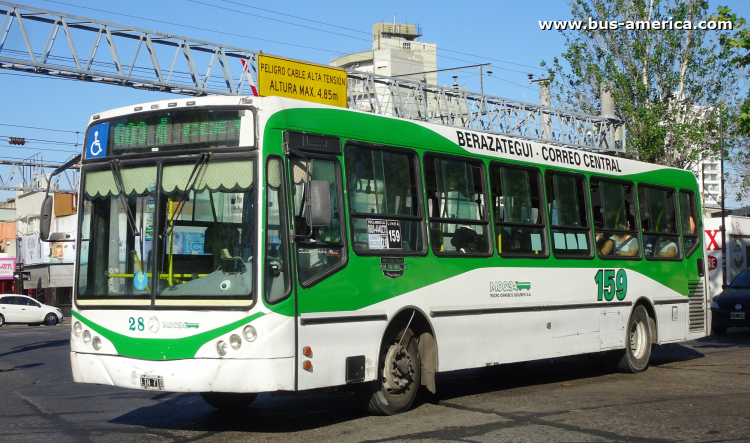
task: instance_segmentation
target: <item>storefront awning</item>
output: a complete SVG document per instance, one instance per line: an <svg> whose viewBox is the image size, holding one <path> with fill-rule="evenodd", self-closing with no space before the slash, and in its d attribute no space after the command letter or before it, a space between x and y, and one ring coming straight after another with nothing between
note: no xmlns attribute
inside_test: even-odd
<svg viewBox="0 0 750 443"><path fill-rule="evenodd" d="M49 287L72 287L74 283L74 264L57 264L49 266Z"/></svg>

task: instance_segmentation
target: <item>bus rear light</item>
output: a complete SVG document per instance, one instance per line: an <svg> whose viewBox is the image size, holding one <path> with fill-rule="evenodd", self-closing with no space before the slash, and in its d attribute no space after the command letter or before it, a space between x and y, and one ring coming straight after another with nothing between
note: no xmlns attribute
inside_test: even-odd
<svg viewBox="0 0 750 443"><path fill-rule="evenodd" d="M239 335L235 334L234 334L230 336L230 345L234 350L238 350L241 346L241 339Z"/></svg>
<svg viewBox="0 0 750 443"><path fill-rule="evenodd" d="M83 332L83 342L87 344L91 342L91 334L88 329Z"/></svg>
<svg viewBox="0 0 750 443"><path fill-rule="evenodd" d="M302 365L304 370L312 371L312 362L308 360L305 360Z"/></svg>
<svg viewBox="0 0 750 443"><path fill-rule="evenodd" d="M102 344L102 343L101 339L97 336L98 337L94 337L92 341L92 345L95 350L99 350L101 348Z"/></svg>
<svg viewBox="0 0 750 443"><path fill-rule="evenodd" d="M257 337L257 332L255 328L251 325L247 325L243 330L243 335L245 339L249 342L253 342Z"/></svg>
<svg viewBox="0 0 750 443"><path fill-rule="evenodd" d="M153 104L155 105L151 105L150 109L155 110L155 109L159 109L159 105L157 104Z"/></svg>
<svg viewBox="0 0 750 443"><path fill-rule="evenodd" d="M223 341L218 341L216 346L217 352L220 356L225 356L227 353L227 344Z"/></svg>
<svg viewBox="0 0 750 443"><path fill-rule="evenodd" d="M312 351L311 347L307 346L305 346L302 351L303 355L307 357L312 357Z"/></svg>

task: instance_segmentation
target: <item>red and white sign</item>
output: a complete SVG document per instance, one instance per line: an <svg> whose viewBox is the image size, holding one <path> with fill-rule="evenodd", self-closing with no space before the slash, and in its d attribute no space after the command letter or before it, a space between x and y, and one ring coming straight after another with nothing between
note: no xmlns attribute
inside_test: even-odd
<svg viewBox="0 0 750 443"><path fill-rule="evenodd" d="M0 258L0 280L10 280L14 279L14 274L16 267L16 258Z"/></svg>
<svg viewBox="0 0 750 443"><path fill-rule="evenodd" d="M717 268L718 264L718 260L716 257L708 255L707 257L708 261L709 270L713 270Z"/></svg>

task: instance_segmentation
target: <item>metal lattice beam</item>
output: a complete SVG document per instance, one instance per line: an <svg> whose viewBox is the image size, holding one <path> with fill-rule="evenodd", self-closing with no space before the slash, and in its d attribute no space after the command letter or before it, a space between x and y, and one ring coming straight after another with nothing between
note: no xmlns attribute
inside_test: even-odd
<svg viewBox="0 0 750 443"><path fill-rule="evenodd" d="M250 80L257 84L257 51L50 11L0 1L0 14L3 18L0 34L0 68L149 90L191 95L251 95ZM348 105L351 109L456 127L509 135L539 142L582 149L616 152L624 152L624 141L616 140L616 134L622 134L622 122L616 119L582 114L473 92L355 71L348 73ZM82 58L81 48L90 48L88 58ZM241 60L246 60L248 69L242 69ZM232 74L231 63L239 74ZM109 51L99 48L106 43ZM131 60L127 66L122 60Z"/></svg>
<svg viewBox="0 0 750 443"><path fill-rule="evenodd" d="M4 177L0 174L0 190L18 191L25 192L34 192L45 191L49 185L49 193L75 193L78 189L80 173L80 166L73 166L57 175L50 182L47 176L62 164L43 163L30 161L16 161L0 160L0 165L4 165L9 166L8 172ZM17 182L20 177L20 182L18 186L11 184Z"/></svg>

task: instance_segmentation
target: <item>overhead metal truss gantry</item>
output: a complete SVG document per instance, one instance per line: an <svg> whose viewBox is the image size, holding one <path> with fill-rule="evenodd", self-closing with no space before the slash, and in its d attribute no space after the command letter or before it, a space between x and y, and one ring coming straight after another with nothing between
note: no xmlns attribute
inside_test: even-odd
<svg viewBox="0 0 750 443"><path fill-rule="evenodd" d="M0 173L0 190L5 190L27 192L34 192L45 191L49 187L49 193L75 193L78 189L80 173L79 173L80 167L76 165L69 168L52 178L51 182L47 176L62 165L60 164L46 163L32 159L25 161L16 161L0 160L0 165L4 165L11 166L5 176ZM18 183L19 177L22 182ZM16 182L19 185L12 185Z"/></svg>
<svg viewBox="0 0 750 443"><path fill-rule="evenodd" d="M0 1L0 14L3 18L0 30L0 68L92 82L189 95L251 95L250 80L257 84L257 51L15 4ZM624 143L622 123L615 118L588 115L468 91L368 73L354 71L348 73L348 105L351 109L456 127L503 134L560 146L611 152L624 152ZM243 69L242 59L247 63L248 69Z"/></svg>

